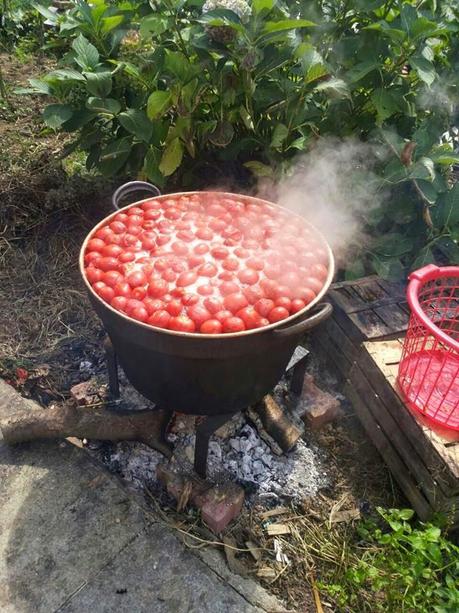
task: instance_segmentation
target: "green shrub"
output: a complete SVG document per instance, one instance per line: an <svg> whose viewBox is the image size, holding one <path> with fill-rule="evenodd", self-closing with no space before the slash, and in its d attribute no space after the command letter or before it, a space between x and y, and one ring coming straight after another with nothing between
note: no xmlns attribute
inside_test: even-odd
<svg viewBox="0 0 459 613"><path fill-rule="evenodd" d="M412 527L409 522L415 512L409 509L378 510L385 523L382 528L372 521L367 521L360 526L361 550L360 558L347 569L339 582L331 584L323 584L322 588L343 606L359 606L358 610L397 612L436 613L456 613L459 609L459 548L443 536L440 528L433 524L422 524Z"/></svg>
<svg viewBox="0 0 459 613"><path fill-rule="evenodd" d="M43 114L49 127L78 133L77 144L88 153L87 167L97 167L104 176L123 173L147 178L160 185L200 186L204 177L222 176L225 172L244 179L244 172L276 179L288 172L293 159L327 135L343 140L351 136L376 144L382 154L375 168L379 190L390 193L380 208L363 213L363 221L374 240L346 272L348 277L374 271L386 276L398 276L408 269L434 261L441 253L452 261L459 261L459 185L453 185L452 170L459 157L456 151L458 134L453 129L458 98L459 40L459 11L456 0L328 0L276 2L272 0L212 0L203 7L203 0L162 0L147 2L95 0L90 6L79 0L69 12L53 19L62 36L70 39L72 46L59 69L32 83L32 90L55 98Z"/></svg>

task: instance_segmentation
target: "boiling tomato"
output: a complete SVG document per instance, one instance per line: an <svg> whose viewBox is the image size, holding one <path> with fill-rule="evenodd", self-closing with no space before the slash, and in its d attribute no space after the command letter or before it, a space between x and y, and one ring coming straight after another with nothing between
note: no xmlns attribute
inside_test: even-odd
<svg viewBox="0 0 459 613"><path fill-rule="evenodd" d="M162 279L163 279L168 282L172 282L176 280L177 278L177 273L171 269L167 269L163 271L161 275Z"/></svg>
<svg viewBox="0 0 459 613"><path fill-rule="evenodd" d="M126 312L129 316L133 310L136 309L140 308L144 308L143 302L139 300L131 298L130 297L127 301L126 306Z"/></svg>
<svg viewBox="0 0 459 613"><path fill-rule="evenodd" d="M107 272L111 270L116 271L119 269L119 263L117 259L112 257L102 257L97 261L98 265L98 269L99 268L105 272Z"/></svg>
<svg viewBox="0 0 459 613"><path fill-rule="evenodd" d="M290 311L292 303L291 299L285 296L281 296L275 300L275 305L280 307L284 307L288 311Z"/></svg>
<svg viewBox="0 0 459 613"><path fill-rule="evenodd" d="M163 246L169 242L170 242L171 238L171 236L163 235L157 236L156 241L156 242L158 246Z"/></svg>
<svg viewBox="0 0 459 613"><path fill-rule="evenodd" d="M202 324L207 320L211 318L211 314L204 306L199 304L194 305L187 308L187 313L190 318L195 322L197 328L199 329Z"/></svg>
<svg viewBox="0 0 459 613"><path fill-rule="evenodd" d="M113 299L115 297L115 293L113 289L101 281L98 281L92 286L97 295L105 301L110 303Z"/></svg>
<svg viewBox="0 0 459 613"><path fill-rule="evenodd" d="M243 320L245 325L246 329L252 329L258 327L258 322L261 320L260 315L253 306L247 306L236 312L236 316Z"/></svg>
<svg viewBox="0 0 459 613"><path fill-rule="evenodd" d="M318 279L323 282L327 279L328 274L328 270L327 269L323 264L319 263L316 263L311 266L309 271L311 276Z"/></svg>
<svg viewBox="0 0 459 613"><path fill-rule="evenodd" d="M196 282L196 281L198 277L197 273L194 271L188 271L180 274L177 279L176 283L178 287L183 287L191 285Z"/></svg>
<svg viewBox="0 0 459 613"><path fill-rule="evenodd" d="M221 322L217 319L209 319L202 323L200 327L200 332L203 334L221 334L223 327Z"/></svg>
<svg viewBox="0 0 459 613"><path fill-rule="evenodd" d="M171 317L168 327L171 330L191 333L195 331L196 327L195 322L185 315L180 315L176 317Z"/></svg>
<svg viewBox="0 0 459 613"><path fill-rule="evenodd" d="M103 240L104 242L106 238L106 237L112 234L112 232L110 228L106 226L97 230L97 231L94 236Z"/></svg>
<svg viewBox="0 0 459 613"><path fill-rule="evenodd" d="M136 270L129 273L126 278L131 287L135 288L136 287L145 285L147 282L147 278L145 274L142 270Z"/></svg>
<svg viewBox="0 0 459 613"><path fill-rule="evenodd" d="M229 254L229 250L226 247L222 246L216 246L211 249L211 254L214 258L219 260L223 260L227 258Z"/></svg>
<svg viewBox="0 0 459 613"><path fill-rule="evenodd" d="M203 256L198 255L190 255L187 260L190 268L195 268L198 266L202 265L205 261Z"/></svg>
<svg viewBox="0 0 459 613"><path fill-rule="evenodd" d="M135 308L131 310L129 314L132 318L142 322L145 322L148 318L148 313L145 307L144 306L140 306Z"/></svg>
<svg viewBox="0 0 459 613"><path fill-rule="evenodd" d="M168 283L161 279L150 279L148 287L148 295L155 298L159 298L168 292L169 288Z"/></svg>
<svg viewBox="0 0 459 613"><path fill-rule="evenodd" d="M104 277L104 273L102 270L95 268L86 268L86 276L90 284L93 284L102 281L103 277Z"/></svg>
<svg viewBox="0 0 459 613"><path fill-rule="evenodd" d="M93 262L95 263L101 256L102 258L102 254L98 252L93 251L85 254L84 259L84 263L87 265Z"/></svg>
<svg viewBox="0 0 459 613"><path fill-rule="evenodd" d="M141 301L146 297L147 291L146 287L142 286L141 286L133 288L132 293L131 292L132 297Z"/></svg>
<svg viewBox="0 0 459 613"><path fill-rule="evenodd" d="M142 243L143 248L149 251L155 249L156 245L156 234L155 234L151 232L144 232L140 237L140 239Z"/></svg>
<svg viewBox="0 0 459 613"><path fill-rule="evenodd" d="M109 286L114 288L117 284L123 281L123 276L121 273L112 270L105 273L103 279L104 283Z"/></svg>
<svg viewBox="0 0 459 613"><path fill-rule="evenodd" d="M185 242L181 241L177 241L173 243L172 243L171 247L174 253L178 255L185 255L189 252L189 248L187 244Z"/></svg>
<svg viewBox="0 0 459 613"><path fill-rule="evenodd" d="M221 298L213 297L209 297L204 300L204 305L208 311L212 314L214 314L220 311L224 310L224 306L223 301Z"/></svg>
<svg viewBox="0 0 459 613"><path fill-rule="evenodd" d="M245 326L244 322L241 318L234 316L229 317L223 321L223 332L229 333L233 333L240 332L245 330Z"/></svg>
<svg viewBox="0 0 459 613"><path fill-rule="evenodd" d="M116 257L120 258L118 257L123 253L123 249L120 245L112 244L107 244L109 245L105 245L101 250L101 253L105 256Z"/></svg>
<svg viewBox="0 0 459 613"><path fill-rule="evenodd" d="M183 305L180 299L175 298L168 302L166 306L166 309L170 315L177 316L181 313L183 309Z"/></svg>
<svg viewBox="0 0 459 613"><path fill-rule="evenodd" d="M117 234L121 234L125 232L127 228L126 229L126 225L123 222L119 221L113 221L109 226L109 227L113 233Z"/></svg>
<svg viewBox="0 0 459 613"><path fill-rule="evenodd" d="M168 328L169 323L172 316L165 310L158 310L151 315L147 321L150 325L161 328Z"/></svg>
<svg viewBox="0 0 459 613"><path fill-rule="evenodd" d="M267 316L271 310L275 307L275 303L271 300L266 298L262 298L255 303L254 307L259 314L263 317L267 317Z"/></svg>
<svg viewBox="0 0 459 613"><path fill-rule="evenodd" d="M316 295L314 291L308 287L300 287L302 288L298 288L295 292L295 296L297 296L302 300L303 300L305 304L309 304L311 301L315 299Z"/></svg>
<svg viewBox="0 0 459 613"><path fill-rule="evenodd" d="M269 312L268 316L269 322L274 323L286 318L289 316L289 311L285 308L281 306L276 306Z"/></svg>
<svg viewBox="0 0 459 613"><path fill-rule="evenodd" d="M205 262L207 263L202 264L197 270L198 275L202 276L211 277L215 276L217 274L218 270L216 266L210 262Z"/></svg>
<svg viewBox="0 0 459 613"><path fill-rule="evenodd" d="M111 306L117 310L124 312L125 312L126 305L127 301L127 298L123 296L115 296L111 301Z"/></svg>
<svg viewBox="0 0 459 613"><path fill-rule="evenodd" d="M254 304L259 300L265 297L264 291L258 286L257 285L253 286L247 287L242 290L243 292L250 304Z"/></svg>
<svg viewBox="0 0 459 613"><path fill-rule="evenodd" d="M222 262L222 266L225 270L230 271L234 271L238 269L239 267L239 261L235 258L227 258Z"/></svg>
<svg viewBox="0 0 459 613"><path fill-rule="evenodd" d="M197 255L202 255L209 252L209 246L205 243L197 243L193 248L193 252Z"/></svg>
<svg viewBox="0 0 459 613"><path fill-rule="evenodd" d="M125 263L134 261L135 259L135 253L131 251L121 251L123 252L119 254L118 259L121 263Z"/></svg>
<svg viewBox="0 0 459 613"><path fill-rule="evenodd" d="M207 296L211 295L212 294L214 290L212 286L208 284L206 285L201 285L197 287L197 291L200 295Z"/></svg>
<svg viewBox="0 0 459 613"><path fill-rule="evenodd" d="M98 238L94 238L94 239L89 240L87 246L88 251L94 251L103 253L102 252L102 251L106 245L106 244L103 239Z"/></svg>
<svg viewBox="0 0 459 613"><path fill-rule="evenodd" d="M241 283L247 284L249 285L253 285L257 283L259 279L259 274L253 269L248 268L242 270L238 272L238 277Z"/></svg>
<svg viewBox="0 0 459 613"><path fill-rule="evenodd" d="M300 311L306 306L306 302L304 300L298 299L292 299L291 304L290 311L292 314Z"/></svg>
<svg viewBox="0 0 459 613"><path fill-rule="evenodd" d="M222 323L227 319L233 316L232 312L227 310L222 310L215 313L214 314L214 318L221 322Z"/></svg>
<svg viewBox="0 0 459 613"><path fill-rule="evenodd" d="M204 240L210 240L213 238L214 234L210 229L206 227L201 227L203 228L199 228L196 232L196 235L199 239Z"/></svg>
<svg viewBox="0 0 459 613"><path fill-rule="evenodd" d="M164 308L164 304L162 300L153 298L146 296L142 301L147 311L150 316L156 311L158 310L162 310Z"/></svg>
<svg viewBox="0 0 459 613"><path fill-rule="evenodd" d="M308 277L303 280L304 285L309 288L317 294L322 290L324 283L318 279L314 277Z"/></svg>
<svg viewBox="0 0 459 613"><path fill-rule="evenodd" d="M248 305L248 301L242 292L235 292L229 294L225 296L224 301L224 307L234 313L242 309Z"/></svg>
<svg viewBox="0 0 459 613"><path fill-rule="evenodd" d="M130 297L131 295L131 287L127 281L121 281L114 286L115 294L117 296Z"/></svg>

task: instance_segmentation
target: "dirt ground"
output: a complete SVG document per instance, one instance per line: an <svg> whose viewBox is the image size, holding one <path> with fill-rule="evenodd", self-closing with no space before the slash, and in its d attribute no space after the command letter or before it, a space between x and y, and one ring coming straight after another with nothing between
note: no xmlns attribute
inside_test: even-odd
<svg viewBox="0 0 459 613"><path fill-rule="evenodd" d="M57 135L45 129L38 118L42 100L28 96L15 96L11 91L43 68L32 63L27 65L3 54L0 58L9 93L9 103L0 101L0 289L0 375L26 395L33 397L45 406L68 398L70 387L88 377L81 365L89 360L99 372L103 372L102 340L104 333L89 304L79 277L77 262L80 245L90 228L110 211L110 195L113 185L87 173L69 172L69 161L62 162L62 152L69 139L67 135ZM344 418L313 435L329 459L330 485L312 500L305 500L303 508L295 511L302 520L297 524L305 530L283 543L294 563L284 572L264 580L271 590L286 599L295 611L305 611L310 598L309 585L321 576L321 560L340 554L354 537L353 523L346 524L328 531L324 527L331 510L338 503L345 509L357 508L363 516L379 505L389 507L403 505L403 501L384 464L366 437L348 406L344 406ZM270 547L255 508L243 514L231 534L241 548L249 538L264 548ZM197 534L204 534L196 519L177 515L167 503L161 512L168 514L171 522ZM317 537L324 549L307 557L298 544ZM340 388L323 378L335 393ZM240 558L248 563L249 555L244 553Z"/></svg>

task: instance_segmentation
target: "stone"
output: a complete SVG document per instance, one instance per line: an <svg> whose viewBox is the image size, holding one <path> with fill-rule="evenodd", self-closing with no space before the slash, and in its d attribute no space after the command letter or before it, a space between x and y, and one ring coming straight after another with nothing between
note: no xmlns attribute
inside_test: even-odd
<svg viewBox="0 0 459 613"><path fill-rule="evenodd" d="M83 406L99 403L102 399L105 393L105 389L100 385L98 381L94 379L89 379L91 380L79 383L71 387L70 392L71 397L76 401L78 405Z"/></svg>
<svg viewBox="0 0 459 613"><path fill-rule="evenodd" d="M266 471L266 467L263 462L259 460L255 460L252 465L253 471L255 475L263 474Z"/></svg>
<svg viewBox="0 0 459 613"><path fill-rule="evenodd" d="M305 376L303 392L305 411L302 418L307 425L313 430L317 430L334 420L342 413L340 401L329 393L324 391L315 385L314 378L308 374Z"/></svg>
<svg viewBox="0 0 459 613"><path fill-rule="evenodd" d="M217 534L221 533L228 525L231 521L237 517L241 511L244 501L244 490L238 485L234 483L228 483L215 486L208 491L203 498L201 506L201 516L203 520L212 531Z"/></svg>

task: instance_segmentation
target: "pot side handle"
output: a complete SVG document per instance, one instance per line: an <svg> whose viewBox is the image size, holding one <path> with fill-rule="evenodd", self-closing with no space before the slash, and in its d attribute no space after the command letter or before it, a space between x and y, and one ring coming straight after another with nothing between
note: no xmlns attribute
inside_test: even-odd
<svg viewBox="0 0 459 613"><path fill-rule="evenodd" d="M273 331L276 336L286 338L293 335L299 335L309 330L328 318L332 315L333 308L330 303L320 303L313 308L312 311L317 311L310 316L297 323L294 323L288 326L274 329Z"/></svg>
<svg viewBox="0 0 459 613"><path fill-rule="evenodd" d="M120 201L127 195L134 192L138 191L142 191L151 193L155 196L160 196L161 194L160 190L154 185L150 183L142 181L132 181L126 183L122 185L113 193L112 198L112 205L115 210L120 210Z"/></svg>

